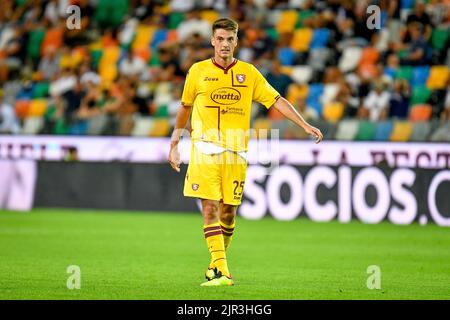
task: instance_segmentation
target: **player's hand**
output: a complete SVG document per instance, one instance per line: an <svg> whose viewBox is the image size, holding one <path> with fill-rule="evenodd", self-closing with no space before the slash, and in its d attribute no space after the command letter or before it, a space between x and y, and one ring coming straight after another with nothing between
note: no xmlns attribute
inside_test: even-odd
<svg viewBox="0 0 450 320"><path fill-rule="evenodd" d="M175 171L180 172L180 166L181 162L180 158L180 154L177 146L173 146L175 147L171 147L169 154L168 162L169 162L171 166Z"/></svg>
<svg viewBox="0 0 450 320"><path fill-rule="evenodd" d="M308 125L303 129L307 132L306 133L314 137L317 140L314 142L318 143L323 139L323 135L319 129L313 126L309 125Z"/></svg>

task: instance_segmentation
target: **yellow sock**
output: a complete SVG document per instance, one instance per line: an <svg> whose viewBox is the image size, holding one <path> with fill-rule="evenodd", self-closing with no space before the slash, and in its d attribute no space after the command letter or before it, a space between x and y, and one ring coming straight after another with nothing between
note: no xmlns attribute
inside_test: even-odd
<svg viewBox="0 0 450 320"><path fill-rule="evenodd" d="M225 251L224 243L224 239L221 228L220 223L216 223L204 226L204 233L205 237L211 256L211 262L210 267L212 266L216 267L224 275L229 277L230 273L228 269Z"/></svg>
<svg viewBox="0 0 450 320"><path fill-rule="evenodd" d="M224 241L225 251L229 247L231 243L234 230L235 226L235 221L230 225L225 224L224 222L220 221L220 225L222 230Z"/></svg>

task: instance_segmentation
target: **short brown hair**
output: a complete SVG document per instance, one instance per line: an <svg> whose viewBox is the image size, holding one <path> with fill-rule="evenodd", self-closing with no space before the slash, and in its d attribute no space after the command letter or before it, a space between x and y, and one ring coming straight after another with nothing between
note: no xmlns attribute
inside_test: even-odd
<svg viewBox="0 0 450 320"><path fill-rule="evenodd" d="M235 21L231 19L227 18L220 18L213 23L212 27L212 31L213 35L215 31L217 29L223 29L231 31L234 31L236 34L238 31L238 23Z"/></svg>

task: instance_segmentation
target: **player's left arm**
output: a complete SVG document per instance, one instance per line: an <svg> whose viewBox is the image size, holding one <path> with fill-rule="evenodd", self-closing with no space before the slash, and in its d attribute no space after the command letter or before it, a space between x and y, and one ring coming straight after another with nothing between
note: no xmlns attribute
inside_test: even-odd
<svg viewBox="0 0 450 320"><path fill-rule="evenodd" d="M314 136L317 144L323 139L323 135L319 129L311 125L306 121L304 119L300 113L293 107L291 103L284 98L280 96L273 105L273 106L288 119L292 121L299 126L305 130L307 134Z"/></svg>

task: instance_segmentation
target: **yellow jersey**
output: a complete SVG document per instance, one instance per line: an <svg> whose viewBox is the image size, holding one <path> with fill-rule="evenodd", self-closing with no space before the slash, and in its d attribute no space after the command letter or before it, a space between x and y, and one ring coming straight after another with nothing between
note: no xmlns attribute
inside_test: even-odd
<svg viewBox="0 0 450 320"><path fill-rule="evenodd" d="M252 101L259 102L267 108L271 107L280 96L279 94L253 65L236 59L226 68L219 65L212 58L195 63L191 67L187 75L181 101L183 106L193 106L191 121L191 137L193 142L198 141L211 142L219 146L236 152L247 151L248 141L250 134L250 125Z"/></svg>

